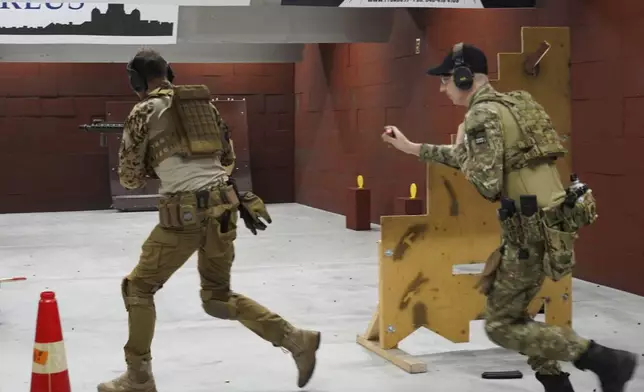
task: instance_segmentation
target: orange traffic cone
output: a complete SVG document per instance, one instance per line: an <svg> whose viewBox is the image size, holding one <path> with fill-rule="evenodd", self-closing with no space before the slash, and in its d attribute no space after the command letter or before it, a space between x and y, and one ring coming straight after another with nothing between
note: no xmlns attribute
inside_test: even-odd
<svg viewBox="0 0 644 392"><path fill-rule="evenodd" d="M71 390L61 324L55 293L51 291L43 291L40 296L37 319L32 369L31 392L70 392Z"/></svg>

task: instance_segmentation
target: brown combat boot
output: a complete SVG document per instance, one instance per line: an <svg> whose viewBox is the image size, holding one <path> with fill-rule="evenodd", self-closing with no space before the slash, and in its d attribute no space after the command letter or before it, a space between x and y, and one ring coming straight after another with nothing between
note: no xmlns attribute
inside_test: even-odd
<svg viewBox="0 0 644 392"><path fill-rule="evenodd" d="M601 386L603 392L625 392L625 386L632 378L638 364L637 355L627 351L608 348L591 341L588 350L579 357L574 363L575 367L581 370L590 370L598 376Z"/></svg>
<svg viewBox="0 0 644 392"><path fill-rule="evenodd" d="M120 376L110 381L99 384L97 387L98 392L157 392L154 377L152 373L150 360L135 359L135 360L128 361L127 371Z"/></svg>
<svg viewBox="0 0 644 392"><path fill-rule="evenodd" d="M570 382L569 377L569 373L563 373L555 375L545 375L537 373L535 376L540 383L545 387L544 392L574 392L573 386Z"/></svg>
<svg viewBox="0 0 644 392"><path fill-rule="evenodd" d="M296 364L298 371L298 387L303 388L310 380L316 367L316 352L320 345L321 337L321 333L317 331L311 331L298 329L293 327L289 327L282 343L282 347L291 352Z"/></svg>

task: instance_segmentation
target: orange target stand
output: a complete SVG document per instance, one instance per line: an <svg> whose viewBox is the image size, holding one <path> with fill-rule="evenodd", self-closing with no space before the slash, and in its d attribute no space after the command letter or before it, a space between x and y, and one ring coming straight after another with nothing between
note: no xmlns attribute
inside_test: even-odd
<svg viewBox="0 0 644 392"><path fill-rule="evenodd" d="M427 364L399 349L398 344L419 328L426 328L455 343L469 342L470 336L470 322L481 318L485 305L485 297L474 288L480 273L458 274L453 268L472 269L472 264L482 264L500 243L500 230L496 216L497 205L484 200L459 171L439 164L429 164L427 172L427 214L414 216L381 216L381 238L378 245L379 263L379 303L366 332L357 338L357 343L391 362L410 374L427 372ZM568 63L570 57L569 30L564 28L523 27L522 32L522 53L498 53L499 79L492 82L499 91L522 89L531 93L547 109L569 152L570 116L570 77ZM529 307L530 314L534 317L545 304L546 323L570 327L572 318L571 275L557 282L547 280ZM564 181L569 177L572 158L568 156L558 164Z"/></svg>

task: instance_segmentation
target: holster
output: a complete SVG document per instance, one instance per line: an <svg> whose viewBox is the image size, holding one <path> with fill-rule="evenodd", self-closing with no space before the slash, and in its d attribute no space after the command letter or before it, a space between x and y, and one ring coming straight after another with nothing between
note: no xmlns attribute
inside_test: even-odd
<svg viewBox="0 0 644 392"><path fill-rule="evenodd" d="M584 195L577 199L572 207L562 205L561 209L561 216L563 229L567 231L576 231L583 227L588 226L595 222L598 217L596 210L596 201L592 192L593 191L589 189Z"/></svg>
<svg viewBox="0 0 644 392"><path fill-rule="evenodd" d="M474 287L476 289L482 294L487 296L491 292L496 276L498 268L501 262L504 250L504 246L502 245L490 254L485 264L484 269L479 280L477 282Z"/></svg>

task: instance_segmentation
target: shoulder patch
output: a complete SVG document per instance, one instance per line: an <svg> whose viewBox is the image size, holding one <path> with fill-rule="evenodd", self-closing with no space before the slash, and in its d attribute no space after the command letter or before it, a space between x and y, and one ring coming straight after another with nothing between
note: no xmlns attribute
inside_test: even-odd
<svg viewBox="0 0 644 392"><path fill-rule="evenodd" d="M474 129L470 134L473 141L475 145L479 145L486 144L487 142L487 134L485 129L483 128L484 129L478 128L480 129Z"/></svg>

